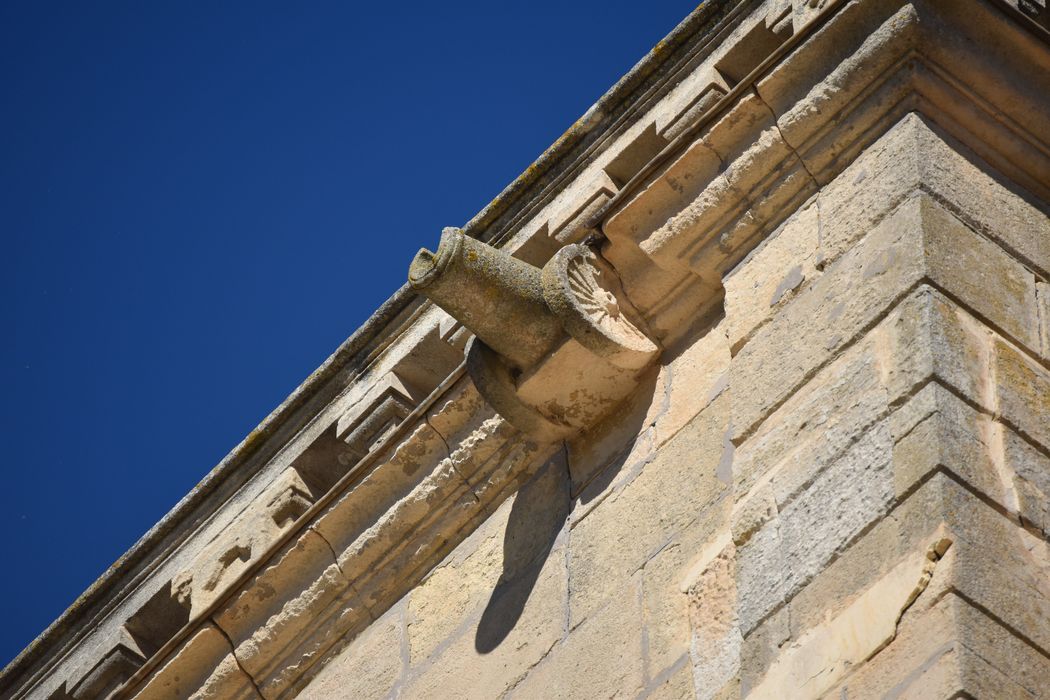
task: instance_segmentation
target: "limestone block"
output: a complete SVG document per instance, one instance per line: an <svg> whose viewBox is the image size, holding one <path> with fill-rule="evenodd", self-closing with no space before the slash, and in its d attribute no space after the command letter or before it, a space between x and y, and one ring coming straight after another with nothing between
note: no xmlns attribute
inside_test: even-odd
<svg viewBox="0 0 1050 700"><path fill-rule="evenodd" d="M729 274L724 278L727 334L731 348L737 349L754 330L769 318L807 282L811 283L818 274L819 216L814 202L794 214Z"/></svg>
<svg viewBox="0 0 1050 700"><path fill-rule="evenodd" d="M695 416L727 389L730 355L726 332L726 321L722 320L708 327L701 336L693 341L668 364L669 392L667 410L656 422L657 444L664 444Z"/></svg>
<svg viewBox="0 0 1050 700"><path fill-rule="evenodd" d="M569 495L564 466L551 460L538 475L499 507L496 512L458 546L410 595L408 605L408 643L411 664L420 665L435 654L439 646L475 612L483 607L486 600L497 588L509 586L521 573L543 565L543 560L555 556L550 550L565 521L568 509Z"/></svg>
<svg viewBox="0 0 1050 700"><path fill-rule="evenodd" d="M1000 503L1005 503L1000 486L987 480L998 478L989 445L991 429L989 416L978 413L945 388L940 382L934 381L925 386L893 415L895 488L897 495L903 497L913 489L934 470L940 467L947 467L979 491Z"/></svg>
<svg viewBox="0 0 1050 700"><path fill-rule="evenodd" d="M690 655L697 700L709 700L718 696L720 691L733 683L739 672L742 640L737 612L737 590L735 572L735 547L728 537L723 537L710 543L714 553L703 563L695 580L687 582L688 608L688 621L691 632Z"/></svg>
<svg viewBox="0 0 1050 700"><path fill-rule="evenodd" d="M318 675L309 681L297 697L306 700L327 700L338 697L350 697L365 700L378 700L388 696L403 673L402 653L403 605L394 607L373 623L336 656L327 662Z"/></svg>
<svg viewBox="0 0 1050 700"><path fill-rule="evenodd" d="M932 128L918 115L908 115L872 145L819 193L822 253L827 261L834 260L899 204L911 191L921 187L974 229L1002 243L1007 250L1016 251L1022 261L1032 265L1045 276L1050 267L1050 217L1032 196L1008 183L963 146Z"/></svg>
<svg viewBox="0 0 1050 700"><path fill-rule="evenodd" d="M927 274L934 283L956 296L977 314L993 323L1007 334L1035 351L1039 348L1034 276L1001 248L984 237L975 234L959 220L931 200L920 197Z"/></svg>
<svg viewBox="0 0 1050 700"><path fill-rule="evenodd" d="M216 623L232 641L238 662L255 680L263 697L278 698L321 655L343 635L355 633L370 621L370 617L347 580L336 565L331 548L313 530L307 530L262 569L242 591L218 610L214 617Z"/></svg>
<svg viewBox="0 0 1050 700"><path fill-rule="evenodd" d="M656 684L650 684L651 690L644 696L649 700L691 700L696 697L694 690L691 669L684 657L677 665L672 668L672 672L664 679L658 679Z"/></svg>
<svg viewBox="0 0 1050 700"><path fill-rule="evenodd" d="M933 372L943 383L986 409L991 408L991 384L987 381L992 335L987 326L937 291L929 290L915 297L915 302L902 307L899 326L903 329L898 335L899 339L915 333L915 343L927 345ZM894 357L901 358L907 350L906 344L900 343Z"/></svg>
<svg viewBox="0 0 1050 700"><path fill-rule="evenodd" d="M746 635L760 622L816 575L863 530L885 514L893 496L890 450L891 441L887 425L881 423L867 432L844 454L832 464L805 490L781 507L776 518L767 523L738 550L737 569L742 633Z"/></svg>
<svg viewBox="0 0 1050 700"><path fill-rule="evenodd" d="M707 557L706 550L710 542L719 540L718 532L725 533L730 503L729 497L724 497L701 513L695 522L690 524L644 565L641 574L643 621L646 631L647 673L649 677L657 677L667 673L690 650L690 602L696 600L698 593L689 592L697 562ZM706 593L698 594L707 604Z"/></svg>
<svg viewBox="0 0 1050 700"><path fill-rule="evenodd" d="M154 672L134 697L144 700L202 700L216 697L259 700L261 696L256 691L252 681L241 669L234 658L230 645L225 636L213 625L206 623Z"/></svg>
<svg viewBox="0 0 1050 700"><path fill-rule="evenodd" d="M794 391L805 377L829 358L866 325L878 318L899 294L921 279L923 270L914 238L921 229L917 207L905 207L884 222L782 310L741 349L731 366L731 384L739 400L734 402L733 421L735 440L751 432L760 420Z"/></svg>
<svg viewBox="0 0 1050 700"><path fill-rule="evenodd" d="M775 502L783 503L825 468L857 435L884 415L892 396L882 380L883 367L891 361L884 349L889 345L887 329L881 324L868 336L818 373L760 426L756 433L737 448L734 461L734 486L739 499L743 499L758 482L768 482Z"/></svg>
<svg viewBox="0 0 1050 700"><path fill-rule="evenodd" d="M570 535L569 560L570 578L573 582L570 592L571 619L575 625L593 613L618 589L620 583L636 571L701 512L725 493L727 485L717 477L717 465L720 459L728 409L724 394L697 416L657 453L636 478L620 491L605 498L583 519L575 520Z"/></svg>
<svg viewBox="0 0 1050 700"><path fill-rule="evenodd" d="M891 457L891 439L886 423L880 423L867 432L838 460L824 472L804 491L780 508L781 531L784 539L786 565L799 581L806 581L821 571L827 562L868 526L886 513L893 497Z"/></svg>
<svg viewBox="0 0 1050 700"><path fill-rule="evenodd" d="M783 649L760 683L751 690L748 697L761 698L777 698L782 697L819 698L853 667L863 662L895 638L899 617L923 591L928 583L938 554L919 551L912 554L875 583L844 610L824 623L807 631Z"/></svg>
<svg viewBox="0 0 1050 700"><path fill-rule="evenodd" d="M1031 343L1035 304L1033 277L999 248L979 237L929 199L921 196L908 200L792 302L743 347L732 367L733 389L743 391L744 398L734 404L734 429L738 437L746 435L763 416L845 343L891 308L895 298L925 277L959 297L979 313ZM992 283L1000 293L991 296L985 292Z"/></svg>
<svg viewBox="0 0 1050 700"><path fill-rule="evenodd" d="M506 580L493 581L493 586L479 595L478 601L485 609L461 621L456 634L434 650L433 655L421 657L413 663L409 681L402 690L400 697L425 699L438 697L489 698L499 697L522 680L564 636L566 616L565 597L566 580L564 538L553 547L546 559L534 561L529 568Z"/></svg>
<svg viewBox="0 0 1050 700"><path fill-rule="evenodd" d="M409 493L421 482L440 469L439 464L447 455L445 444L440 435L426 423L420 423L405 439L390 451L389 455L382 459L358 482L336 499L322 513L313 525L337 553L343 551L385 511Z"/></svg>
<svg viewBox="0 0 1050 700"><path fill-rule="evenodd" d="M998 407L1003 419L1040 444L1045 449L1050 448L1050 372L1000 339L996 339L994 354L996 384L998 388Z"/></svg>
<svg viewBox="0 0 1050 700"><path fill-rule="evenodd" d="M887 517L877 521L871 529L855 541L793 597L784 611L788 636L795 641L807 632L843 611L869 587L888 574L889 570L914 551L926 550L930 543L941 537L940 524L921 521L898 522L897 515L903 520L912 511L910 507L895 512L893 517ZM775 615L770 619L778 630L781 623ZM760 634L765 623L751 634Z"/></svg>
<svg viewBox="0 0 1050 700"><path fill-rule="evenodd" d="M560 643L554 646L544 660L534 668L515 689L511 697L525 699L547 697L570 699L602 698L636 698L644 686L643 643L640 603L636 579L621 581L621 588L605 607L571 630L570 634Z"/></svg>
<svg viewBox="0 0 1050 700"><path fill-rule="evenodd" d="M1046 659L1012 635L1004 634L1002 628L953 593L939 600L934 608L919 614L909 611L904 617L892 642L829 692L829 696L845 696L852 698L910 697L915 698L954 696L1028 698L1046 696L1039 690L1041 679L1035 682L1035 693L1032 688L1032 674L1047 666ZM1023 663L1027 672L1015 672ZM990 636L996 644L987 643Z"/></svg>
<svg viewBox="0 0 1050 700"><path fill-rule="evenodd" d="M1039 324L1041 332L1041 341L1040 354L1044 360L1050 360L1050 285L1042 281L1037 281L1037 295Z"/></svg>

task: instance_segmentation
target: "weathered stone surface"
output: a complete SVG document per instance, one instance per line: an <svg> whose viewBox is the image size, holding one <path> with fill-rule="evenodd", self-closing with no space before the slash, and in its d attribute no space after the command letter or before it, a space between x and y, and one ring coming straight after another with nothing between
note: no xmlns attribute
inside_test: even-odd
<svg viewBox="0 0 1050 700"><path fill-rule="evenodd" d="M228 641L217 628L209 624L201 628L180 647L178 651L149 678L136 697L152 700L202 700L213 697L227 697L238 700L242 698L257 700L261 697L256 691L253 683L236 662Z"/></svg>
<svg viewBox="0 0 1050 700"><path fill-rule="evenodd" d="M907 613L900 624L898 634L892 642L828 694L857 698L910 697L948 697L958 694L980 697L1028 698L1045 696L1040 689L1040 681L1036 681L1033 690L1031 674L1046 666L1046 660L1008 633L1004 635L1002 628L956 596L949 594L940 600L934 608L921 614ZM989 635L997 642L991 645L986 642ZM1020 677L1014 671L1023 669Z"/></svg>
<svg viewBox="0 0 1050 700"><path fill-rule="evenodd" d="M205 609L226 593L232 582L253 562L258 561L263 554L313 501L315 497L296 469L289 467L247 506L247 515L238 526L221 534L195 557L191 565L177 575L172 583L175 595L193 614Z"/></svg>
<svg viewBox="0 0 1050 700"><path fill-rule="evenodd" d="M332 550L321 537L308 529L257 575L243 592L226 603L214 616L216 623L232 641L238 662L255 680L261 693L268 698L278 698L299 675L344 634L354 634L371 620L361 601L335 562Z"/></svg>
<svg viewBox="0 0 1050 700"><path fill-rule="evenodd" d="M735 571L735 547L729 538L724 535L710 542L706 560L698 563L700 568L697 578L686 582L688 599L688 620L691 631L690 653L696 696L699 700L714 698L735 680L739 671L742 636L739 628L737 591Z"/></svg>
<svg viewBox="0 0 1050 700"><path fill-rule="evenodd" d="M663 445L670 439L698 413L728 389L728 375L730 356L725 320L719 320L708 327L701 336L694 340L666 366L669 388L666 410L656 421L656 442Z"/></svg>
<svg viewBox="0 0 1050 700"><path fill-rule="evenodd" d="M621 584L694 519L707 506L718 500L728 487L717 477L717 466L721 458L728 410L727 400L724 395L697 416L644 467L638 476L620 491L607 497L582 520L575 521L570 536L569 558L570 578L570 603L572 624L576 625L598 609ZM652 508L654 501L661 504L659 508Z"/></svg>
<svg viewBox="0 0 1050 700"><path fill-rule="evenodd" d="M615 698L635 698L644 687L641 606L636 576L630 580L604 607L573 628L565 640L555 646L541 663L537 665L513 691L509 697L526 699L541 697L570 698L596 697Z"/></svg>
<svg viewBox="0 0 1050 700"><path fill-rule="evenodd" d="M917 552L901 562L838 615L809 630L783 649L760 683L751 690L748 697L763 698L795 697L802 698L819 698L853 667L860 664L894 639L900 616L924 590L931 574L936 553Z"/></svg>
<svg viewBox="0 0 1050 700"><path fill-rule="evenodd" d="M818 208L815 202L811 202L793 215L731 272L725 277L727 331L730 347L737 348L762 324L818 274L819 223Z"/></svg>
<svg viewBox="0 0 1050 700"><path fill-rule="evenodd" d="M999 339L995 340L995 377L998 390L998 408L1004 420L1015 426L1023 433L1046 448L1050 448L1050 372Z"/></svg>
<svg viewBox="0 0 1050 700"><path fill-rule="evenodd" d="M708 542L719 540L717 531L724 531L730 499L724 498L704 510L694 523L690 524L644 565L641 572L643 619L646 632L646 664L648 677L653 678L666 674L681 659L688 654L690 647L690 600L697 597L695 593L687 595L698 563L705 558Z"/></svg>
<svg viewBox="0 0 1050 700"><path fill-rule="evenodd" d="M455 634L430 655L413 662L409 680L401 691L403 698L466 697L486 698L498 697L523 680L564 635L567 614L565 597L566 581L564 537L543 560L534 562L531 568L512 578L496 581L478 600L485 609L462 620Z"/></svg>
<svg viewBox="0 0 1050 700"><path fill-rule="evenodd" d="M440 467L441 460L447 456L447 449L440 435L426 423L421 423L392 452L388 459L370 471L355 487L333 502L314 524L314 528L329 542L337 553L342 552L386 510L403 498L414 488Z"/></svg>
<svg viewBox="0 0 1050 700"><path fill-rule="evenodd" d="M402 655L404 606L399 605L392 608L372 624L337 655L333 657L309 683L297 697L307 700L326 700L336 697L351 697L366 700L378 700L389 695L402 675L404 667Z"/></svg>
<svg viewBox="0 0 1050 700"><path fill-rule="evenodd" d="M741 391L741 399L734 404L733 423L737 439L751 432L756 424L804 379L893 306L894 300L925 278L964 300L974 309L1028 342L1030 347L1039 345L1035 335L1035 279L998 247L981 238L925 196L910 198L802 293L745 345L733 362L731 377L735 391ZM985 285L974 281L986 275L995 280L999 293L992 297L984 293Z"/></svg>
<svg viewBox="0 0 1050 700"><path fill-rule="evenodd" d="M738 549L737 562L741 628L744 636L778 606L791 597L869 525L883 515L888 509L893 495L890 453L891 440L887 426L880 424L867 433L813 482L809 488L780 508L778 515Z"/></svg>

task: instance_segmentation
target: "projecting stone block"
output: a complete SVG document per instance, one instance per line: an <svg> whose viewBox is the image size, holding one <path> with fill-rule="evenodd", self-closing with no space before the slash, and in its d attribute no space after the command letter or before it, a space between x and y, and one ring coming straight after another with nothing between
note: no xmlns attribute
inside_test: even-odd
<svg viewBox="0 0 1050 700"><path fill-rule="evenodd" d="M217 611L214 620L232 641L238 662L255 680L264 698L280 697L295 679L344 634L353 634L369 622L370 616L335 562L331 548L321 537L311 530L306 530L299 538L291 543L267 566L260 571L246 588Z"/></svg>
<svg viewBox="0 0 1050 700"><path fill-rule="evenodd" d="M135 697L144 700L202 700L219 697L235 700L261 700L251 679L244 673L234 657L228 641L221 631L211 624L206 624L194 634L152 674Z"/></svg>

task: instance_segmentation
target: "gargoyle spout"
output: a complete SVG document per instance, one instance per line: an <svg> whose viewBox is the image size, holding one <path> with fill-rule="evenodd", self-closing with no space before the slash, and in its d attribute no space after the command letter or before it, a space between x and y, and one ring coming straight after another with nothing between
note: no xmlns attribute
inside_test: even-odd
<svg viewBox="0 0 1050 700"><path fill-rule="evenodd" d="M408 279L412 287L426 296L472 331L487 345L519 369L531 367L550 353L565 337L565 331L544 300L539 269L500 250L465 235L457 228L445 228L436 253L422 248L411 262Z"/></svg>

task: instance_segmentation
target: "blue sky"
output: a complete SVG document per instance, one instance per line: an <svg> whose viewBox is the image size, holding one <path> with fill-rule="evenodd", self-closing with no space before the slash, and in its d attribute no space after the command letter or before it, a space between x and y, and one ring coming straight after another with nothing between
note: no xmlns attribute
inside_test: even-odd
<svg viewBox="0 0 1050 700"><path fill-rule="evenodd" d="M166 512L403 282L410 256L422 245L434 246L442 226L463 224L514 178L696 5L692 2L595 0L520 3L200 3L32 3L16 1L0 4L0 234L3 244L0 304L3 462L0 517L4 545L0 600L8 601L0 634L0 666L6 663Z"/></svg>

